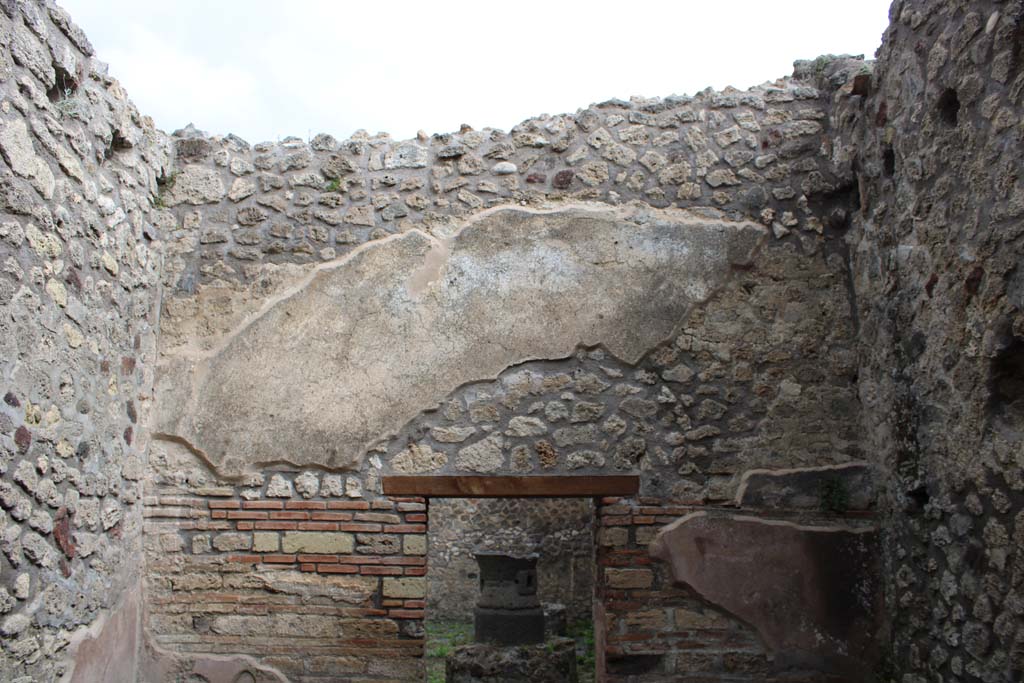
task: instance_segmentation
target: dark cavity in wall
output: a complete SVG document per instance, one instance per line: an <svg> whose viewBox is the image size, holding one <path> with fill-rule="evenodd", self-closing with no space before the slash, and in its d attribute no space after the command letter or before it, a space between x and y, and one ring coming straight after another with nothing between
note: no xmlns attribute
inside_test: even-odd
<svg viewBox="0 0 1024 683"><path fill-rule="evenodd" d="M58 65L54 64L55 77L55 83L47 92L47 96L51 103L56 103L69 98L75 94L79 86L78 79L72 74L65 69Z"/></svg>
<svg viewBox="0 0 1024 683"><path fill-rule="evenodd" d="M883 165L883 172L886 177L894 177L896 166L896 159L894 150L891 145L885 145L882 155Z"/></svg>
<svg viewBox="0 0 1024 683"><path fill-rule="evenodd" d="M118 131L114 131L110 143L104 151L104 160L108 160L113 156L115 152L131 149L132 145L130 141L126 138Z"/></svg>
<svg viewBox="0 0 1024 683"><path fill-rule="evenodd" d="M990 413L997 417L1008 418L1012 416L1019 418L1024 417L1024 339L1014 335L991 361L990 372Z"/></svg>
<svg viewBox="0 0 1024 683"><path fill-rule="evenodd" d="M937 109L941 120L947 125L952 127L957 125L959 111L961 105L957 93L954 89L948 88L940 96L937 103Z"/></svg>
<svg viewBox="0 0 1024 683"><path fill-rule="evenodd" d="M931 498L926 485L923 484L908 491L906 495L911 505L911 509L907 512L922 512Z"/></svg>
<svg viewBox="0 0 1024 683"><path fill-rule="evenodd" d="M607 663L607 673L621 675L634 675L652 673L660 670L663 656L652 654L636 654L632 655L624 655L613 657L609 656Z"/></svg>

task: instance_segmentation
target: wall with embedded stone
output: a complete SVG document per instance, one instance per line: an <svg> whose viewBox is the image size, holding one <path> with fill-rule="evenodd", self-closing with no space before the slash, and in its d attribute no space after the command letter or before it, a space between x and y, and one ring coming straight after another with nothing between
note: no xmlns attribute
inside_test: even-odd
<svg viewBox="0 0 1024 683"><path fill-rule="evenodd" d="M974 1L929 2L897 0L873 74L865 74L851 96L837 98L834 120L843 133L835 149L857 175L860 203L850 238L862 349L859 371L865 452L873 454L885 483L885 548L888 610L893 621L889 671L901 673L906 683L930 680L1020 681L1024 675L1024 398L1024 297L1021 236L1024 223L1024 180L1021 176L1024 100L1024 11L1019 3Z"/></svg>
<svg viewBox="0 0 1024 683"><path fill-rule="evenodd" d="M475 602L466 598L479 592L479 568L473 554L482 551L500 551L518 555L537 554L538 596L542 603L563 605L568 623L590 622L593 610L595 561L594 537L596 532L593 501L586 499L432 499L428 539L428 589L427 614L430 619L472 622Z"/></svg>
<svg viewBox="0 0 1024 683"><path fill-rule="evenodd" d="M593 547L574 529L567 545L591 554L599 673L606 681L1019 680L1024 673L1024 537L1021 446L1024 349L1019 235L1024 209L1021 180L1022 10L1015 2L897 0L877 64L835 57L798 63L793 77L746 90L598 104L568 115L530 119L508 132L470 130L400 142L360 133L343 142L326 135L257 145L187 129L167 138L136 113L78 28L51 1L0 2L0 343L4 401L0 408L0 676L10 680L407 681L422 677L423 619L456 593L453 537L468 509L489 510L491 526L528 503L476 503L382 496L381 476L637 473L639 496L595 500Z"/></svg>
<svg viewBox="0 0 1024 683"><path fill-rule="evenodd" d="M712 607L643 557L659 526L692 509L735 510L745 476L761 470L812 471L802 505L769 495L751 508L813 523L862 524L842 507L822 507L821 482L845 481L843 465L858 461L855 331L844 242L846 185L833 171L826 97L806 80L785 79L749 90L600 104L573 114L526 121L508 134L487 129L401 142L360 133L341 143L328 135L257 145L187 129L175 134L176 168L163 177L159 202L174 219L168 233L153 455L147 479L147 633L159 676L194 674L216 657L252 674L307 681L342 675L354 680L409 680L421 675L424 610L467 601L464 572L446 538L472 503L389 499L381 495L382 475L639 473L643 484L638 500L598 502L598 540L575 529L581 575L591 571L607 680L645 681L667 676L727 674L754 681L778 674L776 658L748 627L727 616L692 620ZM707 657L680 659L674 650L682 642L705 647Z"/></svg>
<svg viewBox="0 0 1024 683"><path fill-rule="evenodd" d="M0 2L0 387L0 635L0 678L9 682L127 680L138 669L141 598L142 491L156 354L157 296L161 263L159 223L152 209L158 178L170 164L170 140L137 112L77 26L52 2Z"/></svg>

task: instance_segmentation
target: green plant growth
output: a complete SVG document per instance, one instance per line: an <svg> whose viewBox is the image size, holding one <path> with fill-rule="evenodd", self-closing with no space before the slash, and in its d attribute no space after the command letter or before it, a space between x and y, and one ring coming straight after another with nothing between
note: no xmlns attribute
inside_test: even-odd
<svg viewBox="0 0 1024 683"><path fill-rule="evenodd" d="M338 192L341 188L341 182L339 178L334 178L327 183L325 187L325 192Z"/></svg>
<svg viewBox="0 0 1024 683"><path fill-rule="evenodd" d="M157 178L158 192L151 196L152 205L156 208L166 208L166 203L164 199L165 195L174 187L178 173L175 171Z"/></svg>
<svg viewBox="0 0 1024 683"><path fill-rule="evenodd" d="M595 673L595 642L593 621L585 620L572 623L568 628L567 635L576 641L577 667L580 681L593 681Z"/></svg>
<svg viewBox="0 0 1024 683"><path fill-rule="evenodd" d="M455 648L472 642L473 638L472 631L473 627L471 623L440 621L429 621L425 622L426 640L425 648L428 683L445 683L445 661L447 657Z"/></svg>
<svg viewBox="0 0 1024 683"><path fill-rule="evenodd" d="M60 92L58 99L52 103L61 118L70 118L75 117L81 114L85 111L82 100L74 95L74 91L70 88L62 88Z"/></svg>

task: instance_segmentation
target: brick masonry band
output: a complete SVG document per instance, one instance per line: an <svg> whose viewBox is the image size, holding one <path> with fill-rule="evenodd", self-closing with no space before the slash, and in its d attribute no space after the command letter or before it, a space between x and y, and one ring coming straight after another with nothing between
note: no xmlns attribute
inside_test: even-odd
<svg viewBox="0 0 1024 683"><path fill-rule="evenodd" d="M640 480L636 475L577 476L382 476L383 492L387 495L464 498L509 497L523 498L538 497L577 497L632 496L639 492Z"/></svg>

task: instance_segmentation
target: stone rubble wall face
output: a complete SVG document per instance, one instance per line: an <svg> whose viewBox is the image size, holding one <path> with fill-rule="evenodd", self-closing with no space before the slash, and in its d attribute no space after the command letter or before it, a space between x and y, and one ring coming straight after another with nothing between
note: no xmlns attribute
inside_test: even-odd
<svg viewBox="0 0 1024 683"><path fill-rule="evenodd" d="M254 281L264 263L316 263L335 259L362 243L418 227L439 230L453 219L500 205L538 205L551 201L641 202L656 207L710 207L765 223L781 235L794 231L822 232L825 220L813 209L843 185L832 172L827 114L818 89L785 79L746 91L703 92L694 97L605 102L572 114L528 119L507 133L494 129L471 130L398 142L385 135L370 136L361 131L344 142L322 133L307 141L297 138L251 145L233 136L209 137L191 128L175 133L178 167L163 183L162 203L175 213L165 276L183 306L201 284L227 280Z"/></svg>
<svg viewBox="0 0 1024 683"><path fill-rule="evenodd" d="M675 673L712 676L731 670L737 657L744 658L744 680L766 680L773 666L752 631L672 583L668 568L651 564L646 548L662 525L696 509L730 509L744 474L753 469L795 469L850 462L859 458L854 375L856 360L843 260L816 234L806 242L790 238L771 243L708 302L682 322L679 334L632 366L600 348L581 349L569 359L532 361L508 369L496 379L465 385L374 449L357 472L331 472L274 465L232 481L217 474L183 445L163 436L154 442L147 485L147 632L163 651L175 651L185 666L222 653L246 655L296 681L314 680L325 672L343 673L354 680L412 680L422 665L422 621L452 585L432 557L446 556L444 536L456 523L447 514L458 506L438 500L423 512L421 501L392 502L379 494L382 474L639 474L643 482L642 499L605 501L595 514L600 525L592 556L604 638L623 680L656 680ZM836 521L835 513L822 512L817 486L811 486L810 499L798 504L779 496L766 506L793 518ZM299 629L309 658L287 651L289 638L267 636ZM421 577L427 580L395 597L385 578ZM373 584L315 588L317 582L339 576ZM703 658L680 658L673 648L699 644L707 650ZM312 610L336 617L338 621L293 625ZM650 584L627 586L630 567L650 573ZM357 633L358 643L338 639L336 628ZM352 605L342 605L330 593L352 592ZM643 668L644 678L627 678L635 667ZM245 613L253 618L225 620L224 615ZM454 596L472 604L472 593Z"/></svg>
<svg viewBox="0 0 1024 683"><path fill-rule="evenodd" d="M862 96L838 95L832 119L840 131L835 147L842 159L855 159L861 206L850 239L861 343L859 378L865 451L876 460L886 487L886 592L893 630L889 666L906 683L940 680L1013 681L1024 675L1024 419L1020 400L1021 356L1024 322L1021 280L1024 180L1020 173L1024 134L1024 71L1021 28L1024 18L1020 3L953 0L949 2L896 0L868 91Z"/></svg>
<svg viewBox="0 0 1024 683"><path fill-rule="evenodd" d="M72 670L70 659L86 626L99 635L111 609L127 604L128 641L120 644L123 661L106 665L114 678L136 668L142 521L142 481L145 470L156 345L157 296L161 258L159 232L151 218L151 204L158 191L156 179L170 163L170 141L136 111L76 25L52 2L0 2L0 396L0 680L21 682L56 680Z"/></svg>
<svg viewBox="0 0 1024 683"><path fill-rule="evenodd" d="M772 680L774 665L753 631L673 583L667 568L651 561L646 550L661 526L695 509L731 509L743 475L753 469L810 468L848 463L860 458L854 328L842 231L846 217L840 205L850 178L835 174L825 95L805 81L784 80L751 90L596 105L572 115L534 118L505 133L487 129L401 142L360 133L341 143L328 135L256 145L188 130L175 133L176 168L161 179L159 222L167 235L160 351L169 359L221 347L244 319L291 289L314 267L413 228L443 239L469 218L495 206L550 210L590 203L643 205L657 221L666 209L690 208L718 218L750 218L766 227L769 238L747 265L735 268L721 289L678 321L675 334L632 365L599 347L581 348L569 358L522 362L491 380L468 383L379 443L353 471L261 463L257 453L227 454L254 464L253 472L230 477L212 467L171 433L154 441L146 487L147 634L161 665L183 676L220 656L235 657L241 670L303 682L341 675L350 680L404 681L422 678L423 621L433 606L473 600L438 563L460 551L449 542L459 501L388 500L379 493L382 474L640 474L643 493L635 500L605 499L594 512L599 529L591 553L602 660L609 681L648 681L729 675L736 681ZM820 522L863 523L825 509L816 488L798 506L783 498L752 512ZM701 657L680 655L679 648L703 650Z"/></svg>
<svg viewBox="0 0 1024 683"><path fill-rule="evenodd" d="M693 511L732 511L742 480L754 469L809 471L870 457L882 474L888 611L893 637L881 674L911 683L935 679L1013 681L1024 671L1024 583L1020 368L1024 366L1019 227L1024 216L1024 186L1019 176L1023 76L1019 2L898 0L874 71L859 62L829 59L798 66L798 76L754 89L595 105L571 115L532 118L507 133L486 129L400 142L360 133L343 142L326 135L259 145L185 130L168 139L135 111L76 26L52 2L0 2L0 366L5 384L0 412L0 679L53 681L66 673L82 626L102 636L105 617L134 592L144 557L146 663L126 662L141 680L185 680L216 665L263 680L409 681L422 677L423 621L434 590L427 568L433 553L427 500L382 497L379 477L389 474L640 474L641 495L597 501L594 557L599 666L608 681L786 680L752 629L677 584L647 549L661 527ZM238 320L316 266L413 227L442 237L465 219L496 206L559 207L581 202L645 204L653 215L678 207L762 222L772 238L705 303L686 313L674 336L631 365L594 346L563 359L527 360L491 380L469 383L380 443L354 472L266 464L240 478L219 474L171 434L148 441L159 310L161 352L213 346ZM869 525L870 508L839 512L818 488L743 505L742 513L814 524ZM861 210L847 214L855 181Z"/></svg>

